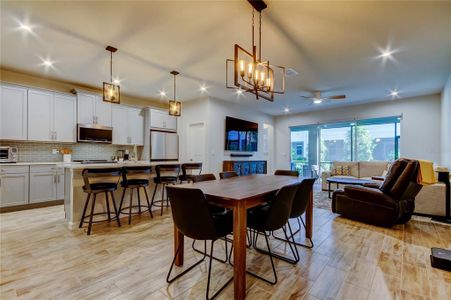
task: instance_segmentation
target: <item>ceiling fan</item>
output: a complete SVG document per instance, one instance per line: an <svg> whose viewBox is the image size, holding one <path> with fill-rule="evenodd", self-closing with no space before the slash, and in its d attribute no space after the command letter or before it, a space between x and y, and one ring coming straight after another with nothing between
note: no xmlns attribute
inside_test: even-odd
<svg viewBox="0 0 451 300"><path fill-rule="evenodd" d="M310 99L315 104L319 104L326 100L342 100L346 99L346 95L336 95L327 97L323 97L321 93L321 91L315 91L312 96L299 96L306 99Z"/></svg>

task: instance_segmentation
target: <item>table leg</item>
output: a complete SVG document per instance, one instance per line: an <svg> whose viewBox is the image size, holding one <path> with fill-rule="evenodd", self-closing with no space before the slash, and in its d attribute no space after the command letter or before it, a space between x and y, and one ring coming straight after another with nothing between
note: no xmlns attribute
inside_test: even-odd
<svg viewBox="0 0 451 300"><path fill-rule="evenodd" d="M330 200L331 196L331 182L329 182L328 185L328 197Z"/></svg>
<svg viewBox="0 0 451 300"><path fill-rule="evenodd" d="M310 192L309 198L309 202L306 211L306 229L305 236L308 238L312 238L313 224L313 188Z"/></svg>
<svg viewBox="0 0 451 300"><path fill-rule="evenodd" d="M246 213L246 209L243 203L238 203L233 210L233 230L234 262L234 299L239 299L237 300L245 299L246 293L246 230L247 226Z"/></svg>
<svg viewBox="0 0 451 300"><path fill-rule="evenodd" d="M178 229L174 224L174 256L179 245L181 245L181 248L179 252L175 261L175 265L178 266L182 266L184 261L184 236Z"/></svg>

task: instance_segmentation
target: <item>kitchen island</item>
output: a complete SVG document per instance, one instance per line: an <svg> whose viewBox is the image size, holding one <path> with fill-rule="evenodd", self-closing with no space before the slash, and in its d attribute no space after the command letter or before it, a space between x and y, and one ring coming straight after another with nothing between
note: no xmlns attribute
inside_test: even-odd
<svg viewBox="0 0 451 300"><path fill-rule="evenodd" d="M152 163L148 161L126 161L128 162L108 163L84 164L76 163L64 164L65 184L65 191L64 200L65 216L69 229L77 229L80 221L84 204L86 200L87 195L83 190L84 180L83 182L82 172L84 169L107 168L117 168L139 166L154 166L162 163ZM95 211L106 211L104 198L105 196L103 193L98 195ZM117 206L119 205L123 190L119 183L118 188L114 194ZM119 182L120 178L116 177L104 178L106 177L97 179L98 181L109 182ZM129 202L129 192L127 191L124 201L123 207L127 207ZM153 187L152 180L149 189L149 197L152 197ZM145 199L144 193L141 188L141 199ZM157 194L154 199L160 199L161 195ZM144 175L135 175L135 177L143 178ZM96 182L93 179L92 182Z"/></svg>

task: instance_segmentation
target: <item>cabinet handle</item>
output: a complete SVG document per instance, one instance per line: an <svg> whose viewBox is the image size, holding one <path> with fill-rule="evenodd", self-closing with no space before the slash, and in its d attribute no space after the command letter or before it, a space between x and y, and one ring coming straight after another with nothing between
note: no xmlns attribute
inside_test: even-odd
<svg viewBox="0 0 451 300"><path fill-rule="evenodd" d="M0 188L1 186L1 177L0 179Z"/></svg>

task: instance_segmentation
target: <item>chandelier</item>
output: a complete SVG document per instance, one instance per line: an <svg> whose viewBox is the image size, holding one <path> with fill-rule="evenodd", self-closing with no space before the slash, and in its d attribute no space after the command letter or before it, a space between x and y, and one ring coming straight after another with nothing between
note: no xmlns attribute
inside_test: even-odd
<svg viewBox="0 0 451 300"><path fill-rule="evenodd" d="M270 101L274 101L274 94L285 94L285 67L270 64L268 60L264 61L262 58L262 46L261 11L267 7L264 1L260 0L248 0L253 7L252 16L252 51L248 51L236 43L234 46L234 59L226 59L226 87L248 92L253 93L258 101L260 97ZM255 40L255 11L259 13L258 44L258 49ZM229 69L233 67L233 86L229 82Z"/></svg>
<svg viewBox="0 0 451 300"><path fill-rule="evenodd" d="M111 83L103 82L103 101L112 103L116 103L119 104L120 102L120 87L119 85L114 83L113 80L112 72L113 68L113 55L117 50L117 48L110 46L106 46L106 50L110 52L110 82Z"/></svg>
<svg viewBox="0 0 451 300"><path fill-rule="evenodd" d="M178 117L181 116L181 102L176 100L176 76L180 73L176 71L171 71L170 74L172 74L174 77L173 92L173 100L169 100L169 115Z"/></svg>

